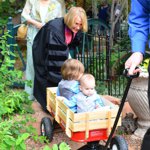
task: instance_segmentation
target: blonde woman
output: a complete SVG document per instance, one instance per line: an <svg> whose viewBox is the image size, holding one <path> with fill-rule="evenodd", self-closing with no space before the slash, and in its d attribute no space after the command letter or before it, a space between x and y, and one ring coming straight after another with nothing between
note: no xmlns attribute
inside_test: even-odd
<svg viewBox="0 0 150 150"><path fill-rule="evenodd" d="M87 17L85 12L83 8L79 7L72 7L64 17L65 18L58 18L48 22L44 27L40 30L35 38L33 45L33 56L35 73L34 88L34 95L37 100L42 106L45 111L46 109L46 88L49 87L57 86L60 80L62 79L61 74L61 67L65 60L68 59L69 55L69 49L73 49L78 45L81 40L82 35L81 31L86 32L87 30Z"/></svg>
<svg viewBox="0 0 150 150"><path fill-rule="evenodd" d="M63 5L55 0L27 0L22 13L22 20L23 22L27 22L28 26L27 39L27 55L26 74L26 78L27 80L31 80L32 84L32 87L25 85L25 91L29 94L29 98L30 100L34 100L33 92L34 72L33 64L32 51L32 46L34 38L35 37L37 33L45 23L52 19L64 16L65 11L65 8L63 8L64 10L62 10L62 6Z"/></svg>

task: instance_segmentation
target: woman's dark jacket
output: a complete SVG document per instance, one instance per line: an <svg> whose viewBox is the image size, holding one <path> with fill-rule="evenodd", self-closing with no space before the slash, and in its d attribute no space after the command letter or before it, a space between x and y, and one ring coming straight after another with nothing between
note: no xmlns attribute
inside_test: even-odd
<svg viewBox="0 0 150 150"><path fill-rule="evenodd" d="M48 87L52 87L57 86L59 82L62 78L60 73L61 67L64 62L68 57L70 48L72 49L79 45L79 41L81 41L82 33L78 32L75 37L69 45L66 45L65 40L65 28L64 19L62 18L58 18L48 22L45 26L42 27L36 36L33 43L33 61L35 73L34 86L34 95L38 102L40 103L44 110L46 110L46 88Z"/></svg>

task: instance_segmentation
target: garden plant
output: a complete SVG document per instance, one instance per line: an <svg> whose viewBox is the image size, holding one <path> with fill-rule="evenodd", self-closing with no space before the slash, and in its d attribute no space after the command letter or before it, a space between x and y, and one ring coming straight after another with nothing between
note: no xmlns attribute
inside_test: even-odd
<svg viewBox="0 0 150 150"><path fill-rule="evenodd" d="M62 143L58 145L55 144L52 149L47 145L48 141L43 137L38 135L36 129L31 125L29 125L29 122L33 122L37 121L30 116L33 112L33 111L31 107L32 102L28 99L28 95L23 89L15 88L14 89L14 85L17 81L17 83L24 83L29 81L26 81L22 80L23 74L23 72L14 68L15 60L16 60L16 56L15 51L13 54L10 50L10 46L14 46L15 47L17 45L8 45L7 42L7 37L11 38L8 32L4 32L6 33L4 35L0 37L0 84L0 110L1 108L0 115L0 149L6 150L10 149L21 150L25 150L26 148L26 141L29 137L30 138L35 141L43 143L46 142L44 149L45 150L57 150L59 146L59 150L69 150L69 146L65 143ZM11 59L13 56L15 59Z"/></svg>

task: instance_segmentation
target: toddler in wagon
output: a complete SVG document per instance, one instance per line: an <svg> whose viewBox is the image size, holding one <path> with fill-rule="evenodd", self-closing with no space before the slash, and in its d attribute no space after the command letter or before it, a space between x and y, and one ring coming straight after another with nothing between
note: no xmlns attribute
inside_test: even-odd
<svg viewBox="0 0 150 150"><path fill-rule="evenodd" d="M76 103L76 101L74 101L71 99L74 95L79 93L80 92L79 85L79 81L81 77L84 73L84 66L79 60L75 59L67 59L64 63L61 68L62 80L59 82L57 92L57 96L62 96L66 98L64 101L65 104L74 112L76 112L77 108Z"/></svg>
<svg viewBox="0 0 150 150"><path fill-rule="evenodd" d="M91 74L84 74L80 79L80 92L77 94L73 96L71 100L76 101L77 103L77 113L85 112L89 112L94 111L98 109L103 107L107 107L104 102L105 100L99 95L97 93L95 89L95 79L93 75Z"/></svg>

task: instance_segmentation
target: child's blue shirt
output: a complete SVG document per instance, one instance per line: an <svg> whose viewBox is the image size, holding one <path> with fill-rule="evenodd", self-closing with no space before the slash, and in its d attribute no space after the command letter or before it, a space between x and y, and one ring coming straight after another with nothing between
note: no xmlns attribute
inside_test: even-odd
<svg viewBox="0 0 150 150"><path fill-rule="evenodd" d="M64 101L64 102L73 112L77 112L75 111L77 110L76 103L72 98L74 95L80 92L79 87L79 81L73 80L63 80L63 79L59 82L58 86L57 91L56 95L57 93L57 96L62 96L66 98Z"/></svg>

